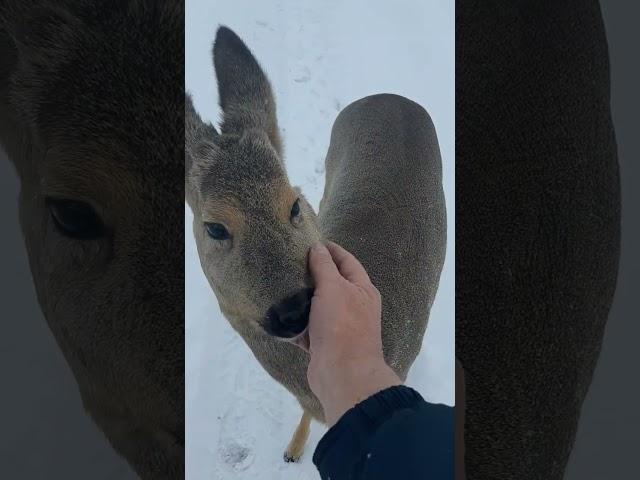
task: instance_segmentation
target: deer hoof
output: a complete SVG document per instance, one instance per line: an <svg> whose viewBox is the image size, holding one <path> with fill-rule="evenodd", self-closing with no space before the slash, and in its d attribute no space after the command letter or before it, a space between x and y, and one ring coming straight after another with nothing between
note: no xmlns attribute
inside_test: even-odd
<svg viewBox="0 0 640 480"><path fill-rule="evenodd" d="M283 456L285 462L288 463L297 463L302 455L295 455L286 451Z"/></svg>

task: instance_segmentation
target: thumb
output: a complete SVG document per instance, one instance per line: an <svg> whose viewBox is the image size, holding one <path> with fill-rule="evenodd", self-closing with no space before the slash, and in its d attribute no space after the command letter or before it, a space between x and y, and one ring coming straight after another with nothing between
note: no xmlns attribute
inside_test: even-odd
<svg viewBox="0 0 640 480"><path fill-rule="evenodd" d="M323 288L323 285L327 285L333 283L340 274L336 265L333 260L329 250L320 242L316 242L311 248L309 254L309 267L315 283L316 289Z"/></svg>

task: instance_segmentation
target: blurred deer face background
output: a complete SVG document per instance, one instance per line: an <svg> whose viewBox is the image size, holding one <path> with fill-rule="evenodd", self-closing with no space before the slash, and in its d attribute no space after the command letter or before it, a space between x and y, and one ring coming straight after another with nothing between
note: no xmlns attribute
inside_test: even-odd
<svg viewBox="0 0 640 480"><path fill-rule="evenodd" d="M96 2L14 2L3 2L0 11L0 141L20 176L20 219L38 299L48 323L77 380L84 405L116 449L125 456L143 478L173 478L184 473L184 307L183 140L184 6L161 7L150 1Z"/></svg>
<svg viewBox="0 0 640 480"><path fill-rule="evenodd" d="M276 117L275 102L267 77L243 42L229 28L221 27L216 38L213 54L223 118L220 134L212 124L205 124L196 112L189 96L185 102L185 144L187 167L186 185L187 199L194 213L194 234L203 270L216 295L223 312L234 328L242 333L265 333L282 338L292 338L303 332L307 325L313 285L308 271L307 257L310 246L320 239L315 213L299 190L291 186L286 175Z"/></svg>

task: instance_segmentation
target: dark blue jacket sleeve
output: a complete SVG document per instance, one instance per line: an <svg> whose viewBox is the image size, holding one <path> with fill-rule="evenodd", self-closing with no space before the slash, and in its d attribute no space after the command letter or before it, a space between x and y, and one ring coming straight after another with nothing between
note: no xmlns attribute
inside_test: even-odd
<svg viewBox="0 0 640 480"><path fill-rule="evenodd" d="M322 438L313 456L313 461L320 473L322 480L454 480L454 410L452 406L429 404L414 390L405 386L397 386L383 390L360 403L346 413Z"/></svg>

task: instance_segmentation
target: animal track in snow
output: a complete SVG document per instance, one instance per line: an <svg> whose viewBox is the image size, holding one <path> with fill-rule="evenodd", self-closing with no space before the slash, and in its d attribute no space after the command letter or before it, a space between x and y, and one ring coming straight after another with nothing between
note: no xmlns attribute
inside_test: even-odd
<svg viewBox="0 0 640 480"><path fill-rule="evenodd" d="M245 400L241 399L232 405L228 411L222 417L220 423L221 428L220 433L217 452L222 464L237 472L243 471L249 468L254 462L255 456L251 448L255 443L254 439L246 434L239 426L243 424L241 421L248 406Z"/></svg>
<svg viewBox="0 0 640 480"><path fill-rule="evenodd" d="M218 452L224 463L230 466L236 471L242 471L247 469L253 463L254 455L248 447L245 447L233 442L226 445L220 445Z"/></svg>

